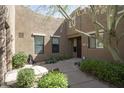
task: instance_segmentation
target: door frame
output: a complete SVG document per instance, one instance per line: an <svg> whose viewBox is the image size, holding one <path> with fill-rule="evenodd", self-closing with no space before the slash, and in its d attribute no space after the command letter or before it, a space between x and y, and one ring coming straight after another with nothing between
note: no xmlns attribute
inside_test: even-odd
<svg viewBox="0 0 124 93"><path fill-rule="evenodd" d="M77 57L80 58L82 57L82 46L81 42L82 40L81 36L77 37L76 36L77 42Z"/></svg>

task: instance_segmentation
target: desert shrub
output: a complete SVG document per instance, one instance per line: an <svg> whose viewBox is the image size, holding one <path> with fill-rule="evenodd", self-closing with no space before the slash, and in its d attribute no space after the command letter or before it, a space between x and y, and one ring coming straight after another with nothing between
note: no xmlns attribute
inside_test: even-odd
<svg viewBox="0 0 124 93"><path fill-rule="evenodd" d="M84 60L86 61L82 61L80 67L81 70L85 72L91 73L91 74L96 76L101 80L107 81L111 83L112 84L113 84L118 87L124 87L124 64L111 63L109 62L94 60Z"/></svg>
<svg viewBox="0 0 124 93"><path fill-rule="evenodd" d="M51 56L46 60L46 64L56 63L57 61L55 57Z"/></svg>
<svg viewBox="0 0 124 93"><path fill-rule="evenodd" d="M12 64L13 68L19 68L24 66L27 61L27 57L25 53L21 52L20 52L16 54L12 57Z"/></svg>
<svg viewBox="0 0 124 93"><path fill-rule="evenodd" d="M67 88L68 86L68 81L66 76L62 73L55 71L51 71L53 72L50 72L42 77L39 81L38 83L38 87L43 88Z"/></svg>
<svg viewBox="0 0 124 93"><path fill-rule="evenodd" d="M60 58L61 60L70 59L72 57L69 55L61 55Z"/></svg>
<svg viewBox="0 0 124 93"><path fill-rule="evenodd" d="M48 64L55 63L59 61L71 58L71 56L65 55L53 55L49 57L50 58L46 60L47 65Z"/></svg>
<svg viewBox="0 0 124 93"><path fill-rule="evenodd" d="M24 69L23 69L18 72L17 79L17 87L25 88L29 88L33 86L35 78L34 70L30 68L26 68Z"/></svg>

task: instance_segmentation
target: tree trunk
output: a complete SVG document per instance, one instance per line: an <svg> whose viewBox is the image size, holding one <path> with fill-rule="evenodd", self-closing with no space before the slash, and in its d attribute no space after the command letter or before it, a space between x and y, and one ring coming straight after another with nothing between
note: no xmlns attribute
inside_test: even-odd
<svg viewBox="0 0 124 93"><path fill-rule="evenodd" d="M4 82L4 75L6 71L6 36L5 23L5 19L6 21L5 16L5 6L0 6L0 84L3 84Z"/></svg>
<svg viewBox="0 0 124 93"><path fill-rule="evenodd" d="M6 28L6 61L7 65L6 63L7 71L8 71L12 69L11 65L12 57L12 49L11 51L12 45L12 39L11 35L10 28Z"/></svg>
<svg viewBox="0 0 124 93"><path fill-rule="evenodd" d="M2 84L4 81L4 75L6 71L6 35L5 30L1 30L0 33L0 39L1 37L0 42L0 83Z"/></svg>
<svg viewBox="0 0 124 93"><path fill-rule="evenodd" d="M119 54L116 50L116 49L109 45L108 44L107 48L111 54L115 62L124 63L123 59L121 58Z"/></svg>
<svg viewBox="0 0 124 93"><path fill-rule="evenodd" d="M115 62L124 63L124 62L120 56L120 52L117 50L118 48L115 42L115 40L111 40L112 37L111 36L109 32L111 31L106 31L108 32L104 32L104 47L108 50L112 57Z"/></svg>

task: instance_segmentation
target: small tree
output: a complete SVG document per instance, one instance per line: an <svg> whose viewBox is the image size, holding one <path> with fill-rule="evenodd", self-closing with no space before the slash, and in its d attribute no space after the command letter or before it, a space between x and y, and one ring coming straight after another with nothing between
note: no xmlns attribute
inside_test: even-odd
<svg viewBox="0 0 124 93"><path fill-rule="evenodd" d="M124 33L119 33L117 30L117 28L120 22L124 16L124 13L123 8L120 10L119 10L119 6L115 5L105 6L102 7L105 11L107 23L107 27L106 27L100 23L97 19L97 14L96 10L100 9L99 8L99 6L92 6L94 5L90 6L91 8L92 17L94 25L96 29L96 39L97 37L99 41L103 43L106 49L108 49L111 54L113 58L116 62L120 62L122 63L123 61L121 57L120 58L120 53L118 47L118 45L120 40L120 38L121 40L124 35ZM99 26L102 30L103 29L104 34L104 38L102 39L100 39L98 28ZM123 11L122 13L118 13L120 12L118 11ZM115 46L112 45L114 44Z"/></svg>
<svg viewBox="0 0 124 93"><path fill-rule="evenodd" d="M6 10L7 10L6 6L2 5L0 7L0 84L2 84L4 80L4 75L6 71L6 59L5 61L6 57L6 32L5 28L6 16Z"/></svg>

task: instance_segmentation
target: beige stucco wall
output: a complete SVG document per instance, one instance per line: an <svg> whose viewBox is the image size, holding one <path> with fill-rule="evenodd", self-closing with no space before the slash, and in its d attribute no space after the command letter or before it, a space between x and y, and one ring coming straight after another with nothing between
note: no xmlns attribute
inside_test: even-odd
<svg viewBox="0 0 124 93"><path fill-rule="evenodd" d="M7 66L6 70L11 70L12 68L12 57L15 53L15 6L13 5L8 5L6 6L7 8L7 17L6 24L8 27L6 29L6 68Z"/></svg>
<svg viewBox="0 0 124 93"><path fill-rule="evenodd" d="M15 12L16 10L15 16L16 20L15 18L15 25L16 23L15 28L16 32L15 33L15 49L16 53L22 51L24 51L27 55L29 54L33 55L34 58L38 61L40 61L46 59L51 55L52 55L52 51L51 40L50 36L52 35L56 35L60 36L60 54L68 54L67 50L69 50L68 47L68 41L66 36L66 32L65 25L61 26L60 27L61 23L62 25L63 19L56 19L52 17L47 18L44 16L43 15L34 13L34 12L27 8L23 6L15 6ZM36 33L45 34L45 39L44 54L35 54L34 51L34 36L33 38L32 33ZM18 35L19 32L24 33L24 38L19 38Z"/></svg>

